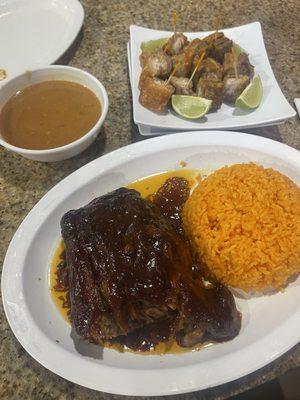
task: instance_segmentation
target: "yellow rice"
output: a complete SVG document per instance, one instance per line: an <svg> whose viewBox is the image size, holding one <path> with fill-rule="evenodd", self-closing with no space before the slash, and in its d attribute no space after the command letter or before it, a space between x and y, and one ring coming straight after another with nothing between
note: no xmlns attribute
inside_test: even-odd
<svg viewBox="0 0 300 400"><path fill-rule="evenodd" d="M248 291L262 291L272 289L278 289L286 285L290 277L294 276L300 272L300 188L288 178L282 174L270 168L266 169L260 166L251 163L234 165L217 170L202 181L189 198L183 210L183 221L185 229L201 259L213 275L225 284Z"/></svg>

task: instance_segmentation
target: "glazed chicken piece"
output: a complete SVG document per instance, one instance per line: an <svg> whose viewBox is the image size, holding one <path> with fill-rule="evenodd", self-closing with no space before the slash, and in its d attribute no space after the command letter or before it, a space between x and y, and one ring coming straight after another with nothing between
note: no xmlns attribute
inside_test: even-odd
<svg viewBox="0 0 300 400"><path fill-rule="evenodd" d="M179 77L174 76L170 79L170 83L175 89L175 93L181 95L187 95L191 96L196 94L193 91L193 81L189 82L189 78Z"/></svg>
<svg viewBox="0 0 300 400"><path fill-rule="evenodd" d="M197 85L196 92L197 96L212 100L212 104L210 110L211 111L215 111L221 107L223 96L224 88L224 84L222 81L218 81L204 78L201 77Z"/></svg>
<svg viewBox="0 0 300 400"><path fill-rule="evenodd" d="M142 53L141 58L141 62L143 69L146 69L148 74L153 77L165 77L169 75L172 69L172 61L171 57L166 54L163 50L159 49L154 52L149 52L147 51Z"/></svg>
<svg viewBox="0 0 300 400"><path fill-rule="evenodd" d="M248 76L244 75L240 75L237 77L232 77L228 76L224 78L224 90L223 97L224 101L231 103L234 103L236 100L247 86L248 86L250 82L250 78Z"/></svg>
<svg viewBox="0 0 300 400"><path fill-rule="evenodd" d="M182 33L174 33L168 40L166 44L163 47L163 49L168 55L173 56L178 54L181 53L184 48L184 47L188 45L188 40L186 36Z"/></svg>
<svg viewBox="0 0 300 400"><path fill-rule="evenodd" d="M238 75L247 76L248 76L251 80L254 74L254 68L250 63L248 55L245 53L240 53L238 57L237 56L236 67L236 71ZM235 62L234 57L232 53L225 53L223 64L224 76L228 76L231 77L235 76L235 71L234 64Z"/></svg>
<svg viewBox="0 0 300 400"><path fill-rule="evenodd" d="M175 90L173 86L169 84L166 84L166 82L157 78L148 77L143 80L140 91L139 102L146 108L152 111L157 112L165 112L170 99Z"/></svg>

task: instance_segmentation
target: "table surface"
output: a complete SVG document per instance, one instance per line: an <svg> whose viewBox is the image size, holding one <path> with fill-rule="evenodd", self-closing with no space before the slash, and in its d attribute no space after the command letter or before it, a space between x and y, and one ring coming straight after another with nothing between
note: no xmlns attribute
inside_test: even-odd
<svg viewBox="0 0 300 400"><path fill-rule="evenodd" d="M82 32L70 50L60 61L89 71L102 81L108 92L110 103L108 115L98 139L90 148L77 157L67 161L49 164L30 161L0 148L0 264L1 266L9 242L17 228L27 213L46 192L64 177L93 159L136 140L140 139L132 126L132 109L127 66L126 46L129 36L129 25L134 23L151 28L171 30L170 1L151 0L146 2L140 0L84 0L85 20ZM300 68L299 27L300 1L263 0L241 1L230 0L221 2L188 0L172 2L179 15L178 30L187 31L203 31L212 29L215 15L221 15L225 28L257 21L261 22L266 46L270 61L281 88L292 105L299 89ZM117 399L121 397L93 391L71 383L48 371L31 358L19 344L11 332L4 315L1 301L0 308L0 399ZM185 399L224 399L270 380L300 365L300 343L282 357L260 370L236 381L215 388L179 396ZM300 149L299 116L279 126L253 129L251 133L271 138Z"/></svg>

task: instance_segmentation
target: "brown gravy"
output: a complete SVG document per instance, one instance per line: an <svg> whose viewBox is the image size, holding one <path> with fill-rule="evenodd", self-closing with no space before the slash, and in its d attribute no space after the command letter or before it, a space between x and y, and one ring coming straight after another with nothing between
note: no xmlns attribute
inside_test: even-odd
<svg viewBox="0 0 300 400"><path fill-rule="evenodd" d="M29 86L13 95L3 107L0 113L0 133L6 142L15 146L27 149L38 150L56 148L70 143L78 139L88 132L95 124L101 114L101 106L97 97L92 91L80 84L70 81L54 80L39 83Z"/></svg>

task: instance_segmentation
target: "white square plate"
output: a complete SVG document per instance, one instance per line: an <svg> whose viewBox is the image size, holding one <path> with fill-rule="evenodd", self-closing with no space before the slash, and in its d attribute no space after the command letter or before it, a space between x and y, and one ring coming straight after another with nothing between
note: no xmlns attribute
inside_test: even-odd
<svg viewBox="0 0 300 400"><path fill-rule="evenodd" d="M130 45L132 74L133 114L135 123L164 129L179 130L221 129L234 129L255 127L262 125L277 123L295 116L295 111L290 105L284 96L276 80L270 65L264 44L260 22L253 23L234 28L224 29L224 34L242 47L249 55L250 61L255 67L255 74L259 74L262 80L264 92L261 104L257 109L250 111L245 111L223 104L221 108L217 112L209 114L200 120L193 121L182 118L171 111L165 114L160 114L152 112L141 105L138 100L139 96L138 82L141 71L139 59L141 52L140 48L141 42L170 36L172 33L165 31L152 30L134 25L130 25ZM212 32L195 32L186 34L189 39L193 39L198 37L202 38Z"/></svg>
<svg viewBox="0 0 300 400"><path fill-rule="evenodd" d="M165 129L156 127L148 126L150 125L137 124L138 130L141 136L152 136L163 135L167 134L176 133L176 130ZM130 44L128 41L127 46L127 51L128 63L129 75L131 90L133 90L132 81L132 76L131 57L130 48ZM284 123L284 119L282 121L270 123L270 124L261 124L250 126L253 128L261 127L266 126L271 126L280 125Z"/></svg>

